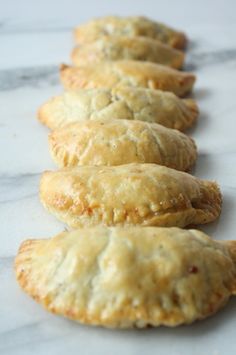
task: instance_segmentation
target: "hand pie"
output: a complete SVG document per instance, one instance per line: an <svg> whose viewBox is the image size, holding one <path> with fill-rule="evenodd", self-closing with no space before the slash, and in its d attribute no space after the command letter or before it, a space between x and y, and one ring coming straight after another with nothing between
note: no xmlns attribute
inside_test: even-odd
<svg viewBox="0 0 236 355"><path fill-rule="evenodd" d="M123 88L106 89L102 88L98 89L83 89L75 91L68 91L59 96L54 97L44 104L40 109L38 113L38 117L41 122L50 128L54 129L65 126L69 123L76 122L83 120L104 119L119 119L140 120L154 123L158 123L169 128L184 130L192 126L195 122L199 113L197 105L195 101L191 99L181 99L171 93L157 90L141 88L121 87Z"/></svg>
<svg viewBox="0 0 236 355"><path fill-rule="evenodd" d="M195 76L191 73L183 72L161 65L148 62L125 60L113 62L102 62L95 65L94 64L90 64L78 67L74 67L63 65L61 67L60 75L62 83L66 89L79 89L104 88L110 88L123 86L142 87L152 89L159 89L163 91L170 91L181 97L184 96L190 92L195 81Z"/></svg>
<svg viewBox="0 0 236 355"><path fill-rule="evenodd" d="M236 241L214 241L202 232L195 230L184 230L177 228L134 227L124 228L112 228L99 227L79 229L71 232L62 233L52 239L44 240L27 240L21 246L15 261L16 277L23 290L41 304L49 311L86 324L123 328L153 326L175 326L204 318L213 314L225 304L231 295L236 294Z"/></svg>
<svg viewBox="0 0 236 355"><path fill-rule="evenodd" d="M45 172L41 178L40 191L40 198L45 208L59 219L72 227L81 227L101 225L116 225L171 226L183 227L192 224L203 224L213 221L219 216L221 209L221 194L217 184L211 181L201 180L186 173L180 172L166 167L153 164L129 164L110 167L86 166L76 167L53 172Z"/></svg>
<svg viewBox="0 0 236 355"><path fill-rule="evenodd" d="M105 35L110 36L125 36L129 37L142 36L151 38L156 39L171 46L172 47L180 49L184 49L186 47L187 39L185 34L181 32L175 30L161 23L156 22L149 19L145 17L127 17L109 16L98 18L90 21L82 25L78 26L75 30L75 36L76 40L79 44L91 42L100 38L100 37Z"/></svg>
<svg viewBox="0 0 236 355"><path fill-rule="evenodd" d="M78 46L72 51L72 62L76 65L85 65L89 63L97 63L101 61L115 61L125 59L153 62L169 66L177 69L182 68L184 61L184 53L160 42L156 40L145 37L133 37L133 38L125 36L103 36L94 42Z"/></svg>
<svg viewBox="0 0 236 355"><path fill-rule="evenodd" d="M70 167L84 165L120 165L130 163L154 163L185 171L189 170L195 162L197 157L196 145L192 139L184 134L178 131L166 128L160 125L134 120L112 120L104 122L97 120L92 121L82 121L77 123L73 123L52 132L49 137L49 144L52 157L57 164L61 167Z"/></svg>

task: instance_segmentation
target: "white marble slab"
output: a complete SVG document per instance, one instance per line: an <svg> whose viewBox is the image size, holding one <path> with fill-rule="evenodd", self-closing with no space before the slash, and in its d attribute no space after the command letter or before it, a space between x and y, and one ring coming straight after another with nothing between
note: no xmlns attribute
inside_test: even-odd
<svg viewBox="0 0 236 355"><path fill-rule="evenodd" d="M187 327L181 327L177 329L155 329L124 331L114 331L78 325L45 312L42 308L21 292L14 278L13 259L21 242L28 237L50 237L65 227L44 211L38 200L38 182L42 170L55 168L48 154L47 141L47 129L41 126L36 119L37 107L48 98L62 90L59 84L57 70L59 63L69 61L69 52L72 45L71 29L74 25L93 16L116 13L121 14L145 14L186 30L191 39L186 67L196 73L198 77L194 97L198 100L201 112L198 124L189 132L196 139L199 149L199 157L194 173L199 177L217 180L221 186L224 197L222 216L217 222L201 228L217 239L235 239L236 221L236 37L236 4L234 0L224 1L201 0L193 2L185 0L177 1L98 1L49 1L43 0L39 2L10 0L1 4L0 21L0 138L1 145L0 164L0 219L1 231L0 258L0 355L14 354L21 355L33 354L42 355L78 354L125 355L154 354L165 355L236 355L236 343L234 336L236 325L236 300L232 299L224 310L214 317Z"/></svg>

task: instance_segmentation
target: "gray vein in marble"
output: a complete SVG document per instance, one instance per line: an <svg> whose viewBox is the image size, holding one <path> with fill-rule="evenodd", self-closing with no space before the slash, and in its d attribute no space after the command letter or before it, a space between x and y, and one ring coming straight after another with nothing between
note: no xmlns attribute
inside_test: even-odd
<svg viewBox="0 0 236 355"><path fill-rule="evenodd" d="M58 85L59 81L58 72L59 74L59 65L51 65L49 66L28 67L22 68L18 68L2 70L0 72L0 91L7 91L16 89L24 87L34 87L41 88L49 86L54 86Z"/></svg>
<svg viewBox="0 0 236 355"><path fill-rule="evenodd" d="M16 198L1 200L0 201L0 205L3 204L11 203L14 202L21 201L33 198L33 197L37 196L37 192L30 194L20 197Z"/></svg>
<svg viewBox="0 0 236 355"><path fill-rule="evenodd" d="M222 155L233 156L235 155L236 157L236 151L232 150L229 151L225 150L227 151L213 152L209 152L211 153L198 151L198 158L201 157L208 157L209 155L214 157L217 156Z"/></svg>
<svg viewBox="0 0 236 355"><path fill-rule="evenodd" d="M28 324L24 325L22 325L14 329L11 329L0 333L0 351L6 350L16 346L17 345L24 345L32 343L38 341L39 338L44 341L53 337L50 335L47 336L45 333L44 337L41 331L40 333L41 324L41 320L36 322L32 322ZM13 336L14 338L14 345L11 340ZM43 339L40 338L42 337Z"/></svg>
<svg viewBox="0 0 236 355"><path fill-rule="evenodd" d="M53 86L58 85L59 81L58 75L59 69L59 65L41 66L20 68L1 70L0 73L0 91L6 91L15 89L23 87L37 87ZM236 49L229 49L212 52L190 53L188 59L186 63L186 70L192 70L196 68L201 68L206 66L219 64L223 64L229 61L236 61Z"/></svg>
<svg viewBox="0 0 236 355"><path fill-rule="evenodd" d="M65 331L63 335L60 330L58 335L57 332L53 332L48 331L47 325L47 321L39 320L39 321L30 323L16 328L5 332L0 332L0 351L5 351L14 348L18 345L23 346L36 343L40 340L40 342L46 342L55 340L56 337L57 339L59 334L60 338L64 337L68 337L69 331ZM14 337L14 343L12 343L12 337Z"/></svg>
<svg viewBox="0 0 236 355"><path fill-rule="evenodd" d="M19 200L30 198L36 195L38 191L39 178L42 173L27 173L29 174L7 175L0 175L0 203L6 203Z"/></svg>
<svg viewBox="0 0 236 355"><path fill-rule="evenodd" d="M227 49L208 52L199 52L193 53L195 52L190 52L187 58L187 60L185 68L187 70L194 70L197 68L199 69L203 67L220 64L224 64L231 61L236 61L236 48L231 48Z"/></svg>
<svg viewBox="0 0 236 355"><path fill-rule="evenodd" d="M0 180L2 180L2 183L8 184L12 184L13 183L17 180L21 180L34 178L40 176L41 172L37 172L39 173L26 173L14 175L2 175L0 176Z"/></svg>
<svg viewBox="0 0 236 355"><path fill-rule="evenodd" d="M65 32L71 32L73 27L74 26L65 25L46 23L42 23L42 21L40 21L40 23L31 22L25 23L20 23L16 24L12 23L7 19L2 19L0 22L0 35L11 34L18 34L39 33L44 33Z"/></svg>
<svg viewBox="0 0 236 355"><path fill-rule="evenodd" d="M38 324L42 322L38 321L36 322L32 322L22 326L14 328L12 328L9 330L7 330L3 332L1 332L1 336L3 336L10 333L11 332L15 332L20 330L18 329L22 330L20 329L27 328L32 326L36 326L40 325ZM0 343L1 345L1 341ZM1 346L0 348L1 350Z"/></svg>
<svg viewBox="0 0 236 355"><path fill-rule="evenodd" d="M33 28L29 26L30 27L20 28L20 29L16 27L8 28L5 29L0 23L0 36L2 36L6 34L19 34L38 33L52 33L71 32L72 30L72 28L68 26L69 27L59 27L51 28L37 27Z"/></svg>
<svg viewBox="0 0 236 355"><path fill-rule="evenodd" d="M221 189L225 189L234 190L235 191L236 190L236 186L232 186L226 185L221 183L220 186Z"/></svg>

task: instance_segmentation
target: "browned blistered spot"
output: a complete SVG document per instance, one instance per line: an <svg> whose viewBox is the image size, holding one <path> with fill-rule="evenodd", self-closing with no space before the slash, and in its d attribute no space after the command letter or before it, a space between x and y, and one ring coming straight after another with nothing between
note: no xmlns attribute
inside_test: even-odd
<svg viewBox="0 0 236 355"><path fill-rule="evenodd" d="M175 292L173 292L172 297L173 303L177 306L178 306L180 302L179 295Z"/></svg>
<svg viewBox="0 0 236 355"><path fill-rule="evenodd" d="M188 272L191 273L195 274L198 273L198 267L194 265L193 265L189 267Z"/></svg>
<svg viewBox="0 0 236 355"><path fill-rule="evenodd" d="M220 292L216 292L215 294L217 299L221 300L223 297L223 296Z"/></svg>
<svg viewBox="0 0 236 355"><path fill-rule="evenodd" d="M90 216L93 214L93 208L89 207L83 207L82 212L81 210L81 214L86 214Z"/></svg>
<svg viewBox="0 0 236 355"><path fill-rule="evenodd" d="M186 81L186 79L185 78L181 78L179 81L179 84L181 87L185 85Z"/></svg>
<svg viewBox="0 0 236 355"><path fill-rule="evenodd" d="M124 218L126 219L127 218L129 214L127 210L124 210Z"/></svg>
<svg viewBox="0 0 236 355"><path fill-rule="evenodd" d="M70 318L76 318L76 313L73 309L69 309L66 311L66 315Z"/></svg>
<svg viewBox="0 0 236 355"><path fill-rule="evenodd" d="M87 213L88 215L92 215L93 213L93 209L89 207L87 209Z"/></svg>

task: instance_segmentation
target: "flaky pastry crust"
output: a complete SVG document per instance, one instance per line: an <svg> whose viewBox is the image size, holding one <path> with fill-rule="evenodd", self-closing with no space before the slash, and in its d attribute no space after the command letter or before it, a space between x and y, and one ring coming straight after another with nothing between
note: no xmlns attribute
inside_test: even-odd
<svg viewBox="0 0 236 355"><path fill-rule="evenodd" d="M68 91L59 96L54 97L40 107L38 117L41 122L52 129L60 128L70 123L84 120L105 119L109 120L114 119L119 119L140 120L160 124L169 128L173 128L184 131L195 123L199 113L198 107L195 101L191 99L181 99L172 93L159 90L155 90L143 88L119 87L121 88L107 89L102 88L96 89L81 89L74 91Z"/></svg>
<svg viewBox="0 0 236 355"><path fill-rule="evenodd" d="M49 311L86 324L125 328L163 325L168 326L175 326L204 318L213 314L225 304L231 295L236 293L236 241L215 241L198 230L184 230L177 228L138 227L120 228L110 228L98 227L80 229L70 232L66 232L47 240L27 240L21 246L15 261L15 268L17 280L24 291L45 307Z"/></svg>
<svg viewBox="0 0 236 355"><path fill-rule="evenodd" d="M134 120L111 120L106 122L98 120L91 120L70 124L60 129L53 131L49 136L49 145L51 154L54 161L61 167L71 167L83 165L106 165L111 166L132 163L154 163L170 167L177 170L188 171L196 161L197 155L196 145L192 139L184 134L176 130L166 128L160 125Z"/></svg>
<svg viewBox="0 0 236 355"><path fill-rule="evenodd" d="M119 60L121 61L109 62L100 62L95 65L93 64L89 64L78 67L74 67L63 64L61 65L60 74L61 81L64 87L69 90L78 89L105 88L111 88L123 86L142 87L152 89L158 89L164 91L170 91L181 97L186 96L191 91L196 79L195 75L191 73L183 72L158 64L148 62L127 60Z"/></svg>
<svg viewBox="0 0 236 355"><path fill-rule="evenodd" d="M185 56L183 52L175 49L156 40L146 37L110 36L112 37L104 36L94 42L77 46L74 49L71 56L73 64L78 66L85 65L92 62L94 64L103 61L131 60L147 61L161 64L178 69L182 68Z"/></svg>
<svg viewBox="0 0 236 355"><path fill-rule="evenodd" d="M146 17L140 16L127 17L111 16L105 16L107 17L98 18L90 21L82 25L78 26L75 30L75 39L79 44L88 43L98 39L102 36L106 35L107 36L126 36L128 37L143 36L151 38L156 39L175 48L182 49L186 48L187 41L187 37L183 32L177 31L161 23L157 22L151 20Z"/></svg>
<svg viewBox="0 0 236 355"><path fill-rule="evenodd" d="M211 181L201 180L186 173L180 172L166 167L153 164L128 164L119 166L108 167L84 166L73 168L66 168L62 170L53 172L48 171L42 175L40 187L40 198L46 209L71 227L80 227L102 225L111 225L175 226L182 227L192 224L203 224L213 221L219 216L221 209L221 194L217 184Z"/></svg>

